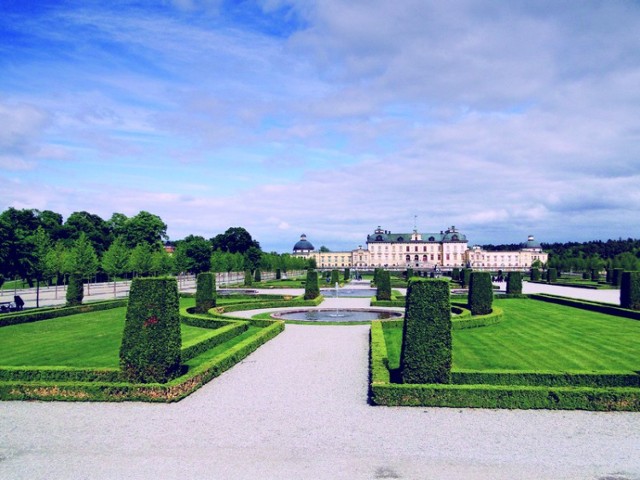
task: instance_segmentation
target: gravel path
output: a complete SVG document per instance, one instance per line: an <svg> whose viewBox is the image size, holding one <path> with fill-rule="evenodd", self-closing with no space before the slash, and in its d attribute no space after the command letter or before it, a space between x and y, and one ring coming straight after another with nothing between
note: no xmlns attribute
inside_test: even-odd
<svg viewBox="0 0 640 480"><path fill-rule="evenodd" d="M137 403L116 404L47 402L0 402L0 479L274 479L572 479L615 480L640 479L640 413L614 413L372 407L366 404L369 326L288 326L284 332L235 367L177 404L161 405Z"/></svg>

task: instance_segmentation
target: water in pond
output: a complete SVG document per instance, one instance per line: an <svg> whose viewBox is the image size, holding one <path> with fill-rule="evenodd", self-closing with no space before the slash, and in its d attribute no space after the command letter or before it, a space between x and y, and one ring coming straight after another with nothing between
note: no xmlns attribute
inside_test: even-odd
<svg viewBox="0 0 640 480"><path fill-rule="evenodd" d="M276 317L285 320L291 320L315 322L354 322L400 318L403 314L390 311L360 310L336 309L327 309L323 310L311 310L282 312L273 315Z"/></svg>
<svg viewBox="0 0 640 480"><path fill-rule="evenodd" d="M338 289L336 295L336 289L321 288L321 294L326 297L371 297L376 295L376 289L352 289L344 288Z"/></svg>

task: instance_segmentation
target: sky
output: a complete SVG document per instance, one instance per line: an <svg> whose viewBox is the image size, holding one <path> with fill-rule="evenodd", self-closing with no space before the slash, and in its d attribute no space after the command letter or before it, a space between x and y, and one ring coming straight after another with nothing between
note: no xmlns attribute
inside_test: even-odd
<svg viewBox="0 0 640 480"><path fill-rule="evenodd" d="M115 211L131 217L143 209L163 218L173 241L192 234L210 238L233 226L245 227L266 251L289 252L303 232L314 245L336 250L357 248L379 226L395 233L438 232L454 225L474 244L523 242L530 235L543 242L640 238L640 1L627 1L337 0L146 0L140 1L0 0L0 211L11 207L52 210L66 216L75 211L88 211L108 220Z"/></svg>

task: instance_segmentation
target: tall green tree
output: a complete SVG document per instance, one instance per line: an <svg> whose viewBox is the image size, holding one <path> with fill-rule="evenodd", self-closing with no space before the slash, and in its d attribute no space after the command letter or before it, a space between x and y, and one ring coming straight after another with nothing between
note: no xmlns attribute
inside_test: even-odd
<svg viewBox="0 0 640 480"><path fill-rule="evenodd" d="M129 269L139 276L145 277L151 275L153 267L153 259L152 257L154 250L150 244L146 243L140 243L131 251L129 261Z"/></svg>
<svg viewBox="0 0 640 480"><path fill-rule="evenodd" d="M112 239L111 233L107 222L97 215L84 211L74 212L65 220L64 228L68 239L76 241L82 233L87 237L94 249L97 255L101 256L110 246Z"/></svg>
<svg viewBox="0 0 640 480"><path fill-rule="evenodd" d="M36 308L39 308L39 293L40 283L44 280L50 278L52 271L47 261L49 253L52 247L50 238L48 234L42 226L38 226L35 233L29 238L32 248L30 258L28 275L36 282Z"/></svg>
<svg viewBox="0 0 640 480"><path fill-rule="evenodd" d="M55 299L58 299L58 286L60 283L60 279L63 279L63 284L66 270L65 266L69 263L67 260L70 254L70 250L65 247L64 242L59 239L49 251L47 255L47 259L48 267L52 275L56 277L55 286Z"/></svg>
<svg viewBox="0 0 640 480"><path fill-rule="evenodd" d="M123 234L126 245L130 248L134 248L138 245L144 243L151 245L158 246L162 244L162 242L168 238L166 234L167 226L160 217L145 211L141 211L136 215L128 219L124 222L124 230Z"/></svg>
<svg viewBox="0 0 640 480"><path fill-rule="evenodd" d="M236 252L244 254L249 248L254 247L260 250L260 244L252 238L248 231L241 227L232 227L227 229L224 233L216 236L211 239L212 246L214 250L218 249L232 253L236 253Z"/></svg>
<svg viewBox="0 0 640 480"><path fill-rule="evenodd" d="M69 256L69 261L71 273L77 274L82 278L88 281L87 288L87 294L90 295L90 280L92 276L96 274L99 266L99 261L95 249L85 234L82 231L77 240L76 240Z"/></svg>
<svg viewBox="0 0 640 480"><path fill-rule="evenodd" d="M115 299L117 294L116 287L117 283L115 278L122 275L128 271L129 265L130 250L126 246L122 237L117 237L102 257L102 269L113 279L113 294Z"/></svg>
<svg viewBox="0 0 640 480"><path fill-rule="evenodd" d="M174 253L177 265L182 272L189 272L196 274L209 271L211 267L212 248L210 242L200 236L190 235L184 239L176 242L176 249Z"/></svg>

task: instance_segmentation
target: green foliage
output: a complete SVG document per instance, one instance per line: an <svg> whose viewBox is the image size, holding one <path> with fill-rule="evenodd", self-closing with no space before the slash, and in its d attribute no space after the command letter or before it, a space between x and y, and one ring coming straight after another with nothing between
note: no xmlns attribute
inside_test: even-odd
<svg viewBox="0 0 640 480"><path fill-rule="evenodd" d="M351 279L350 269L349 268L345 268L344 271L344 277L343 277L345 282Z"/></svg>
<svg viewBox="0 0 640 480"><path fill-rule="evenodd" d="M151 275L153 267L153 247L146 243L140 243L130 252L129 259L129 270L140 276L147 276Z"/></svg>
<svg viewBox="0 0 640 480"><path fill-rule="evenodd" d="M633 272L623 272L621 277L620 300L620 304L622 308L636 310L640 310L640 271L635 271Z"/></svg>
<svg viewBox="0 0 640 480"><path fill-rule="evenodd" d="M205 272L198 274L195 298L196 304L195 309L197 313L205 313L210 309L216 307L216 283L215 274L211 272Z"/></svg>
<svg viewBox="0 0 640 480"><path fill-rule="evenodd" d="M452 357L451 316L449 290L449 282L444 280L417 280L411 281L408 287L400 365L400 373L403 383L448 383L450 379Z"/></svg>
<svg viewBox="0 0 640 480"><path fill-rule="evenodd" d="M253 284L253 277L250 270L245 270L244 277L244 286L252 286Z"/></svg>
<svg viewBox="0 0 640 480"><path fill-rule="evenodd" d="M452 269L452 273L451 277L453 281L459 281L460 279L460 269L456 267Z"/></svg>
<svg viewBox="0 0 640 480"><path fill-rule="evenodd" d="M485 315L490 314L492 310L493 294L491 275L489 272L471 272L470 276L469 293L468 297L469 307L472 315Z"/></svg>
<svg viewBox="0 0 640 480"><path fill-rule="evenodd" d="M120 355L120 363L123 374L129 381L147 383L164 383L179 375L181 364L181 341L179 303L177 281L173 278L138 278L132 280Z"/></svg>
<svg viewBox="0 0 640 480"><path fill-rule="evenodd" d="M340 278L339 271L336 269L335 269L331 271L331 278L330 282L332 286L336 284L336 283L340 283Z"/></svg>
<svg viewBox="0 0 640 480"><path fill-rule="evenodd" d="M376 285L377 287L376 297L378 301L391 300L391 283L390 272L385 270L381 270L378 275L378 281Z"/></svg>
<svg viewBox="0 0 640 480"><path fill-rule="evenodd" d="M507 276L507 280L506 293L509 294L522 294L522 276L521 272L509 272Z"/></svg>
<svg viewBox="0 0 640 480"><path fill-rule="evenodd" d="M130 253L122 238L118 237L114 241L109 248L104 254L102 260L102 268L107 274L114 278L121 275L127 271L129 264L129 257Z"/></svg>
<svg viewBox="0 0 640 480"><path fill-rule="evenodd" d="M279 268L276 269L275 278L276 280L280 280L282 278L281 269Z"/></svg>
<svg viewBox="0 0 640 480"><path fill-rule="evenodd" d="M57 307L43 308L36 310L29 310L3 315L0 318L0 327L40 321L73 315L80 313L94 312L126 306L127 300L110 300L112 301L96 302L84 305L77 305L73 307Z"/></svg>
<svg viewBox="0 0 640 480"><path fill-rule="evenodd" d="M174 253L176 265L181 272L190 272L197 275L198 273L210 271L211 267L212 247L210 242L203 237L199 236L189 235L184 239L176 242L176 248Z"/></svg>
<svg viewBox="0 0 640 480"><path fill-rule="evenodd" d="M307 273L305 287L304 299L309 300L314 299L320 295L318 272L315 270L308 269Z"/></svg>
<svg viewBox="0 0 640 480"><path fill-rule="evenodd" d="M546 279L548 283L553 283L557 281L558 277L558 273L556 268L549 268L547 271L547 277Z"/></svg>
<svg viewBox="0 0 640 480"><path fill-rule="evenodd" d="M599 269L595 269L595 268L591 270L591 274L590 276L592 281L597 282L599 281L600 277Z"/></svg>
<svg viewBox="0 0 640 480"><path fill-rule="evenodd" d="M406 275L407 281L414 276L414 272L413 268L407 268L406 273Z"/></svg>
<svg viewBox="0 0 640 480"><path fill-rule="evenodd" d="M472 270L472 269L468 268L464 268L461 273L460 279L461 285L464 289L465 288L469 287Z"/></svg>
<svg viewBox="0 0 640 480"><path fill-rule="evenodd" d="M261 281L261 273L260 269L256 269L254 273L254 279L256 283L262 282Z"/></svg>
<svg viewBox="0 0 640 480"><path fill-rule="evenodd" d="M133 217L128 218L122 214L114 214L110 222L116 233L123 236L124 242L128 248L132 249L141 244L146 244L154 248L162 245L163 240L167 239L166 231L168 227L159 216L150 213L146 211L141 211Z"/></svg>
<svg viewBox="0 0 640 480"><path fill-rule="evenodd" d="M541 279L541 274L539 269L537 268L531 268L530 273L530 277L531 281L540 281Z"/></svg>
<svg viewBox="0 0 640 480"><path fill-rule="evenodd" d="M77 240L74 243L74 245L68 258L69 263L68 272L79 274L83 278L88 279L97 272L99 264L98 258L94 249L90 242L84 233L81 233Z"/></svg>
<svg viewBox="0 0 640 480"><path fill-rule="evenodd" d="M76 306L82 304L84 294L83 289L83 277L79 274L75 273L70 275L69 277L66 294L66 305L71 307L72 306Z"/></svg>
<svg viewBox="0 0 640 480"><path fill-rule="evenodd" d="M220 250L225 252L245 254L252 246L260 250L260 243L254 240L247 230L241 227L230 227L222 234L217 235L210 240L214 250Z"/></svg>
<svg viewBox="0 0 640 480"><path fill-rule="evenodd" d="M621 268L615 268L613 269L612 278L612 285L617 286L621 286L622 278L622 273L625 271Z"/></svg>

